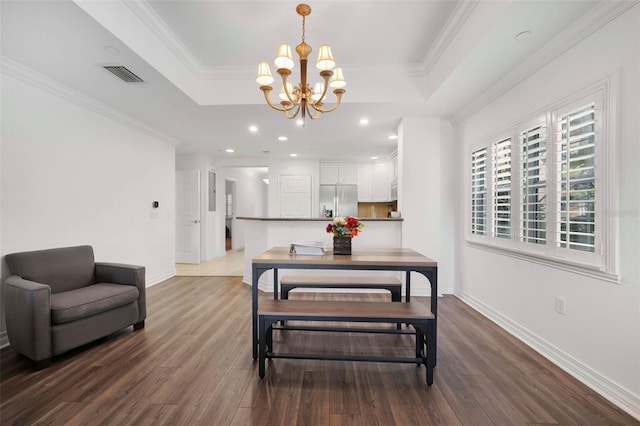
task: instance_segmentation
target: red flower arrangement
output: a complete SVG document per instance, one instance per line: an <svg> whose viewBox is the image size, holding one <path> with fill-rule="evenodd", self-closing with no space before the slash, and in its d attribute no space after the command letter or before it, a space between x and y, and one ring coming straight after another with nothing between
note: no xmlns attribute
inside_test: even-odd
<svg viewBox="0 0 640 426"><path fill-rule="evenodd" d="M339 217L334 218L332 222L327 225L326 230L327 233L331 233L335 236L342 236L353 237L357 236L359 232L364 228L364 224L355 217L349 216L343 217L345 218Z"/></svg>

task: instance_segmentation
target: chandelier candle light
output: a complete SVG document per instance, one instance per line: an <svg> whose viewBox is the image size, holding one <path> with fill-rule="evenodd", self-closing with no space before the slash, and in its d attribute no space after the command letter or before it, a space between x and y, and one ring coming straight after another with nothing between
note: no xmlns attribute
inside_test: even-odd
<svg viewBox="0 0 640 426"><path fill-rule="evenodd" d="M280 44L274 62L278 73L282 79L282 87L279 94L280 106L273 103L270 98L271 86L274 80L267 62L259 63L256 80L264 94L267 104L273 109L284 112L287 118L294 118L300 113L303 125L307 115L312 119L318 118L321 113L331 112L339 106L342 95L345 91L346 82L341 68L335 68L336 64L328 44L320 45L316 66L320 71L320 75L323 79L323 83L316 83L313 88L307 83L307 67L308 57L312 50L311 46L305 43L305 17L311 13L311 7L306 4L298 4L295 11L302 17L302 42L296 46L300 64L300 83L295 87L287 80L294 66L290 46L284 43ZM332 88L337 100L333 106L325 108L324 104L328 85Z"/></svg>

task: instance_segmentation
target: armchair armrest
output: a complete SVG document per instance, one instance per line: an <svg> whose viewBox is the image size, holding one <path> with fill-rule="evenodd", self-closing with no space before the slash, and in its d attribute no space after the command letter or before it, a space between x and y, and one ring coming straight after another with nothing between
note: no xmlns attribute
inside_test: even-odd
<svg viewBox="0 0 640 426"><path fill-rule="evenodd" d="M110 283L128 285L133 285L137 287L139 292L138 306L139 310L138 322L144 321L146 314L145 267L141 266L125 264L100 262L95 262L95 270L96 282Z"/></svg>
<svg viewBox="0 0 640 426"><path fill-rule="evenodd" d="M41 361L52 357L51 334L51 291L50 286L32 281L26 280L16 275L12 275L7 278L5 282L3 298L7 331L11 346L19 352L35 361Z"/></svg>

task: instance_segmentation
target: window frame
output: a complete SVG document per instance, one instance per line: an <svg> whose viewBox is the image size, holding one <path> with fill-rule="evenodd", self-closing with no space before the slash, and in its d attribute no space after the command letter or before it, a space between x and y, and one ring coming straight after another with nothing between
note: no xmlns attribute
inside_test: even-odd
<svg viewBox="0 0 640 426"><path fill-rule="evenodd" d="M473 152L486 148L487 154L488 175L486 226L485 235L472 234L471 229L471 185L465 188L466 221L465 238L467 244L526 260L601 278L611 282L619 282L616 260L616 240L617 220L605 212L615 209L616 196L615 167L615 101L614 93L617 93L617 72L611 74L533 113L490 138L486 138L468 147L465 164L466 182L471 182L470 158ZM557 193L556 134L556 121L561 115L587 104L591 99L595 104L595 248L594 253L556 246L556 223ZM546 170L545 245L521 240L522 225L521 190L521 133L540 124L546 128ZM493 220L493 144L506 138L511 137L511 235L509 239L494 237Z"/></svg>
<svg viewBox="0 0 640 426"><path fill-rule="evenodd" d="M491 177L489 186L491 190L491 196L489 205L490 209L490 227L488 235L501 240L508 241L512 239L513 235L513 154L513 139L512 135L506 135L493 140L491 144L490 155L488 163L490 168L490 175ZM508 145L509 156L508 159L509 181L508 190L503 186L498 187L497 182L500 174L496 168L498 162L497 155L497 150L504 149L504 145ZM499 205L500 192L508 192L508 220L509 224L508 229L508 238L502 237L498 229L508 228L505 226L498 226L500 210L496 209ZM500 168L504 170L505 156L500 156L501 164Z"/></svg>
<svg viewBox="0 0 640 426"><path fill-rule="evenodd" d="M554 167L551 180L555 188L558 184L557 170L555 166L558 161L555 136L555 128L558 122L558 118L592 102L595 104L595 155L595 194L594 198L595 210L594 252L586 252L558 247L557 233L554 226L558 222L554 219L547 221L547 235L551 237L552 244L549 248L550 254L557 257L571 259L602 267L604 263L604 246L602 241L603 233L600 229L604 225L602 195L604 184L604 169L598 155L599 152L603 152L602 135L603 122L602 118L603 100L602 92L598 91L592 95L584 97L562 106L551 113L551 123L553 127L554 146L551 156ZM553 195L553 203L557 206L559 192L555 191ZM554 209L554 216L558 211Z"/></svg>
<svg viewBox="0 0 640 426"><path fill-rule="evenodd" d="M488 222L490 221L489 206L488 202L490 191L489 184L490 186L489 167L489 151L488 147L473 150L471 154L472 166L470 181L471 181L471 196L469 199L471 205L469 210L470 218L467 222L470 227L470 234L480 236L485 236L488 232ZM484 191L474 192L480 178L478 176L476 155L483 150L484 160L484 178ZM484 194L484 213L482 226L483 228L481 231L477 218L483 215L476 215L477 209L477 202L480 198L475 196Z"/></svg>
<svg viewBox="0 0 640 426"><path fill-rule="evenodd" d="M514 246L524 251L530 251L537 254L546 254L549 240L549 222L548 220L551 191L549 191L550 183L548 178L551 161L549 157L549 144L552 143L549 139L549 119L548 114L543 114L519 124L515 129L515 134L517 146L515 150L518 156L518 161L515 162L515 172L518 178L517 198L517 202L514 209L518 218L518 225L515 230L517 238L514 239ZM545 186L546 190L546 205L545 236L545 244L537 244L526 241L522 241L521 237L522 227L520 226L522 219L522 211L520 199L522 198L522 193L520 183L522 168L520 157L522 150L522 142L521 137L524 132L532 129L538 126L544 126L546 134L545 142L546 146L545 150L546 158L546 171L547 177Z"/></svg>

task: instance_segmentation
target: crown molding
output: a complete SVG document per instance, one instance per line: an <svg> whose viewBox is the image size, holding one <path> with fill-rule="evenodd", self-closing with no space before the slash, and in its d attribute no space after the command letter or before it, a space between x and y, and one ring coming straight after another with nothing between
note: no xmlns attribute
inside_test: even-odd
<svg viewBox="0 0 640 426"><path fill-rule="evenodd" d="M428 74L438 61L475 9L479 1L469 0L462 0L457 5L425 56L422 62L412 67L412 74L416 77L427 77Z"/></svg>
<svg viewBox="0 0 640 426"><path fill-rule="evenodd" d="M639 4L638 0L614 2L610 1L600 2L578 21L554 38L503 78L497 83L453 114L448 119L454 123L459 123L472 115L537 72L543 67L580 42L635 6Z"/></svg>
<svg viewBox="0 0 640 426"><path fill-rule="evenodd" d="M123 2L131 11L175 56L179 60L193 73L195 77L201 80L253 80L255 71L254 66L232 66L224 67L204 66L171 29L167 25L163 19L157 14L149 4L147 0L123 0Z"/></svg>
<svg viewBox="0 0 640 426"><path fill-rule="evenodd" d="M164 21L153 9L149 4L147 0L123 0L123 4L127 6L136 17L177 57L188 69L194 73L196 77L200 77L205 74L203 66L193 54L167 25Z"/></svg>
<svg viewBox="0 0 640 426"><path fill-rule="evenodd" d="M60 83L33 70L9 58L0 55L0 70L2 74L16 79L37 88L74 103L82 107L118 122L131 128L161 140L171 146L176 146L180 144L180 141L170 136L149 127L143 123L124 114L119 111L84 94Z"/></svg>
<svg viewBox="0 0 640 426"><path fill-rule="evenodd" d="M168 26L149 4L147 0L121 0L141 22L193 73L195 77L201 80L253 80L255 76L255 66L204 66ZM475 0L463 0L456 8L451 17L445 25L447 30L442 32L436 41L438 48L437 56L429 55L431 61L428 67L423 63L410 64L392 69L396 70L401 69L409 77L417 78L424 77L437 60L451 40L462 26L477 4ZM383 66L376 66L377 70L392 68Z"/></svg>

